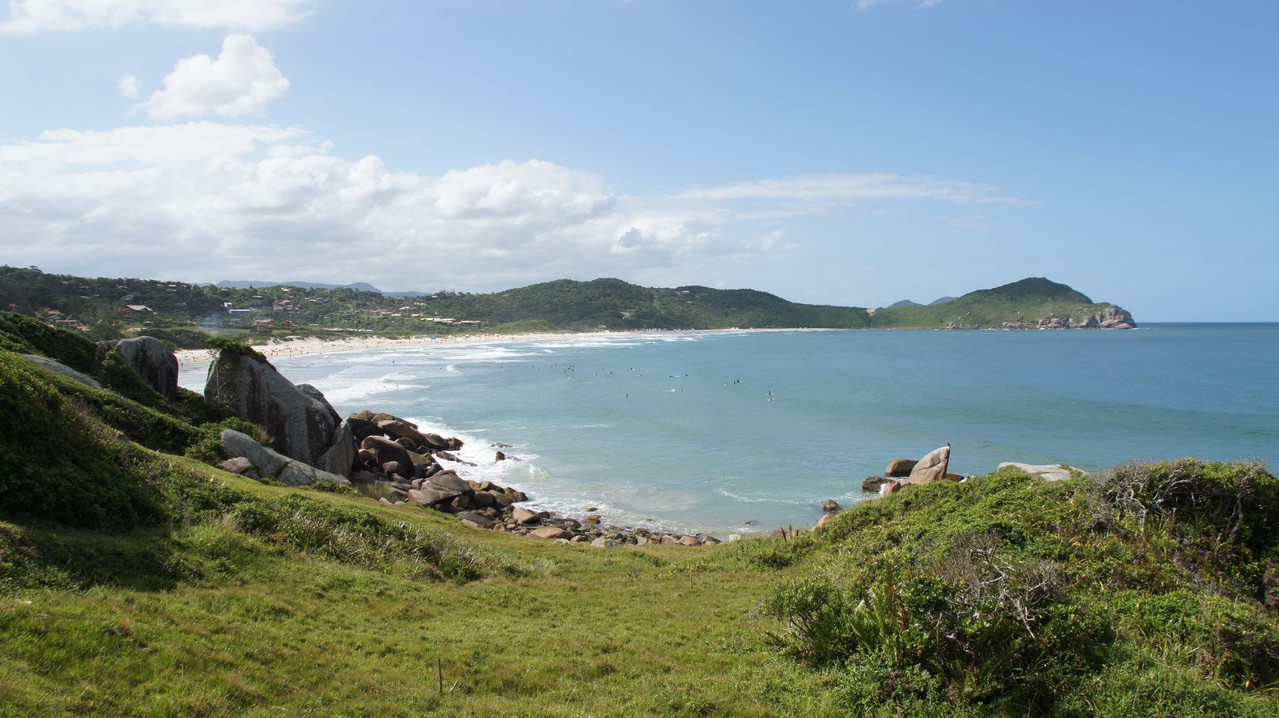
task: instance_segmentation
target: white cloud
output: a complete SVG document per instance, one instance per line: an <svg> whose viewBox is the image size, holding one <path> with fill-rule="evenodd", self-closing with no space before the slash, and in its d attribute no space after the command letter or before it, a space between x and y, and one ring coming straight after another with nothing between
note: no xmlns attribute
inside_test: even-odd
<svg viewBox="0 0 1279 718"><path fill-rule="evenodd" d="M135 99L139 97L142 85L142 81L134 75L125 75L117 84L117 88L126 98Z"/></svg>
<svg viewBox="0 0 1279 718"><path fill-rule="evenodd" d="M600 175L539 160L486 164L433 176L389 170L380 158L342 159L304 130L264 125L232 125L203 121L172 125L127 127L98 132L63 130L45 132L35 141L0 146L0 247L8 263L97 276L140 276L205 281L249 277L371 282L389 289L456 289L482 291L562 277L617 276L660 285L725 281L726 267L754 266L765 270L776 255L797 244L783 225L787 218L814 214L845 200L907 199L950 206L997 197L993 190L960 182L889 175L834 175L762 181L691 190L674 195L631 196L614 193Z"/></svg>
<svg viewBox="0 0 1279 718"><path fill-rule="evenodd" d="M236 117L261 114L268 103L284 95L289 87L289 82L277 68L269 51L257 44L253 37L246 35L230 35L224 39L219 57L215 59L201 54L179 60L173 71L164 78L164 87L138 106L152 119L167 120L213 114L225 117Z"/></svg>
<svg viewBox="0 0 1279 718"><path fill-rule="evenodd" d="M960 204L990 203L1003 204L1023 204L1025 200L1000 196L996 189L987 185L921 175L900 175L887 173L807 175L786 178L744 182L716 187L690 189L679 195L684 198L722 201L743 200L822 202L843 202L863 200L934 200Z"/></svg>
<svg viewBox="0 0 1279 718"><path fill-rule="evenodd" d="M151 24L251 31L262 31L290 25L305 17L311 10L315 0L9 0L9 17L0 24L0 34L27 34L56 31L70 31L93 27L118 28L131 25Z"/></svg>

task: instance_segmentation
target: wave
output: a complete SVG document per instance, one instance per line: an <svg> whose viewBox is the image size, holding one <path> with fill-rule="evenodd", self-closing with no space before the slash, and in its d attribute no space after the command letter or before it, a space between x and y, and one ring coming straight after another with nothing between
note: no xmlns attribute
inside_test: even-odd
<svg viewBox="0 0 1279 718"><path fill-rule="evenodd" d="M356 404L369 397L394 392L402 392L406 390L429 390L430 385L405 382L419 378L407 374L392 372L376 378L350 383L335 381L332 376L310 382L319 389L332 404Z"/></svg>

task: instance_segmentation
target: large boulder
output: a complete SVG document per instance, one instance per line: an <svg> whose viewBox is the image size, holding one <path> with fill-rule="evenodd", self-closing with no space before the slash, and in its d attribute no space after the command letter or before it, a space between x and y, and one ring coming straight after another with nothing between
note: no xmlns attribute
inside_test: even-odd
<svg viewBox="0 0 1279 718"><path fill-rule="evenodd" d="M1047 481L1057 481L1070 479L1073 471L1079 471L1072 467L1062 464L1035 465L1017 462L1003 462L998 465L998 470L1009 468L1014 468Z"/></svg>
<svg viewBox="0 0 1279 718"><path fill-rule="evenodd" d="M946 477L951 448L948 444L931 452L923 457L912 470L907 481L912 484L928 484Z"/></svg>
<svg viewBox="0 0 1279 718"><path fill-rule="evenodd" d="M527 535L537 538L554 540L555 539L569 539L573 537L573 533L565 529L553 526L545 526L532 531Z"/></svg>
<svg viewBox="0 0 1279 718"><path fill-rule="evenodd" d="M879 492L883 484L895 482L891 478L880 476L873 476L865 478L860 486L863 492Z"/></svg>
<svg viewBox="0 0 1279 718"><path fill-rule="evenodd" d="M343 421L335 431L329 446L318 458L315 464L317 468L332 473L348 477L353 473L358 449L352 429L347 421Z"/></svg>
<svg viewBox="0 0 1279 718"><path fill-rule="evenodd" d="M229 457L247 459L262 477L274 479L290 486L305 486L320 482L351 486L350 482L345 477L320 470L307 464L290 458L262 445L243 433L228 429L223 431L220 437L222 446Z"/></svg>
<svg viewBox="0 0 1279 718"><path fill-rule="evenodd" d="M335 423L340 423L340 416L320 390L312 385L308 384L300 384L296 386L299 391L318 402L327 409Z"/></svg>
<svg viewBox="0 0 1279 718"><path fill-rule="evenodd" d="M414 444L415 448L428 447L429 443L424 435L419 432L413 423L398 418L377 421L376 425L382 433L394 439L407 439Z"/></svg>
<svg viewBox="0 0 1279 718"><path fill-rule="evenodd" d="M102 389L101 384L94 379L53 359L39 355L23 354L23 357L47 370L67 377L87 386L97 389Z"/></svg>
<svg viewBox="0 0 1279 718"><path fill-rule="evenodd" d="M329 449L339 425L339 417L314 388L301 389L282 375L262 356L251 354L229 354L225 351L210 365L204 393L207 401L228 406L237 416L260 426L273 438L276 449L285 456L312 465Z"/></svg>
<svg viewBox="0 0 1279 718"><path fill-rule="evenodd" d="M399 465L398 471L392 471L408 478L414 471L414 463L409 452L401 445L382 436L367 436L360 444L360 449L374 452L376 466L385 469L388 463L395 463Z"/></svg>
<svg viewBox="0 0 1279 718"><path fill-rule="evenodd" d="M908 477L918 462L912 459L900 458L890 461L885 470L884 476L896 478Z"/></svg>
<svg viewBox="0 0 1279 718"><path fill-rule="evenodd" d="M1113 329L1131 329L1136 327L1135 322L1129 312L1119 307L1111 306L1103 309L1098 319L1098 323L1102 328Z"/></svg>
<svg viewBox="0 0 1279 718"><path fill-rule="evenodd" d="M466 481L462 479L453 471L444 471L431 476L427 481L435 486L449 491L456 491L458 495L474 493L474 489Z"/></svg>
<svg viewBox="0 0 1279 718"><path fill-rule="evenodd" d="M140 337L121 340L114 344L113 350L118 353L126 365L150 387L169 400L177 399L179 363L174 352L160 340L147 336Z"/></svg>

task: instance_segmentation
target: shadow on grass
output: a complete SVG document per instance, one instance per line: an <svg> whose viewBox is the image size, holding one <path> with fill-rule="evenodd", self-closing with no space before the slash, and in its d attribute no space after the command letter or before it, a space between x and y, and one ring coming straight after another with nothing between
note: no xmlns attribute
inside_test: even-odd
<svg viewBox="0 0 1279 718"><path fill-rule="evenodd" d="M200 571L181 558L173 528L155 528L116 533L78 529L6 513L0 515L0 590L28 588L85 589L102 586L144 591L164 591L174 589L179 581L199 578Z"/></svg>

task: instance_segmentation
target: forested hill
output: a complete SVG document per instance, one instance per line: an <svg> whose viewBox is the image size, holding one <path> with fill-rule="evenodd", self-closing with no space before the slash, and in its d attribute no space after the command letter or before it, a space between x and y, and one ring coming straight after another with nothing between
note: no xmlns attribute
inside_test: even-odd
<svg viewBox="0 0 1279 718"><path fill-rule="evenodd" d="M559 280L488 294L443 291L405 298L345 287L331 288L281 285L249 287L214 286L138 279L94 279L45 273L36 268L0 267L0 307L83 333L98 340L144 331L181 346L201 346L204 333L249 332L265 335L322 335L355 331L394 335L447 333L661 329L782 328L930 328L1131 326L1131 317L1114 305L1098 304L1067 286L1037 278L968 294L945 304L878 309L802 304L752 289L715 289L707 287L645 288L616 279Z"/></svg>
<svg viewBox="0 0 1279 718"><path fill-rule="evenodd" d="M871 324L876 327L957 328L1130 328L1136 325L1130 314L1116 305L1096 302L1068 286L1042 278L1029 278L991 289L975 291L941 304L892 307L874 311Z"/></svg>

